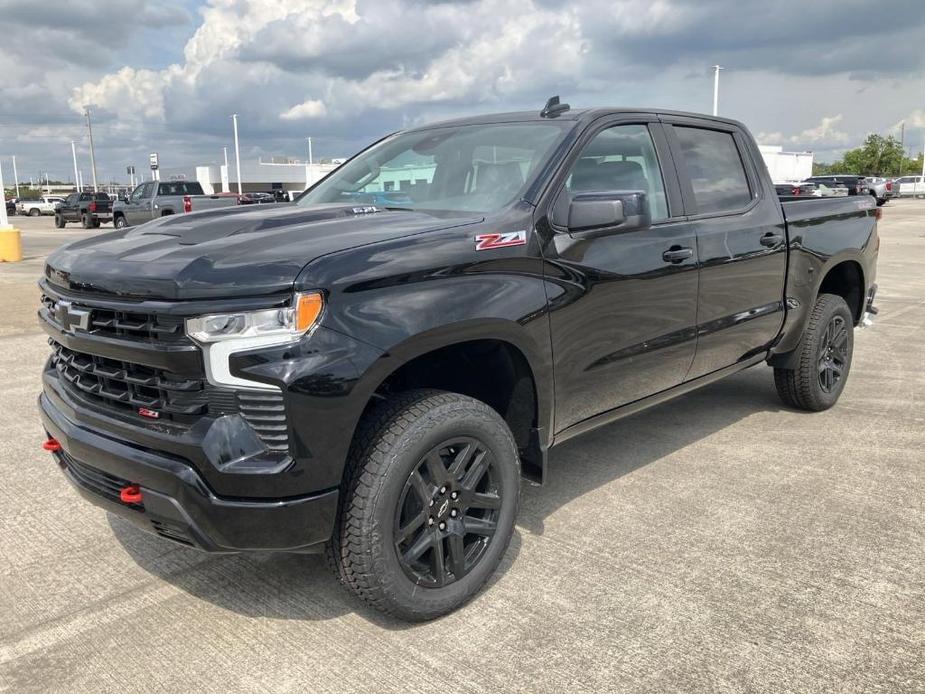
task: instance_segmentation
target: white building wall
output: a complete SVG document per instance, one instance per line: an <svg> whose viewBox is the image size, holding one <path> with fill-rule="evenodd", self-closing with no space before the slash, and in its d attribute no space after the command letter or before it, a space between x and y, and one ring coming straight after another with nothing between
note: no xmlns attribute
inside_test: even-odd
<svg viewBox="0 0 925 694"><path fill-rule="evenodd" d="M324 177L340 165L314 163L311 167L307 163L299 162L282 164L258 161L242 161L241 172L242 186L243 192L269 192L274 189L274 184L284 190L293 194L301 193L305 188ZM231 164L226 172L223 165L210 164L198 166L161 169L161 180L198 180L206 193L237 192L238 175L235 165Z"/></svg>
<svg viewBox="0 0 925 694"><path fill-rule="evenodd" d="M766 164L773 182L778 183L801 181L812 176L812 168L814 157L813 152L784 152L782 146L759 145L759 149Z"/></svg>

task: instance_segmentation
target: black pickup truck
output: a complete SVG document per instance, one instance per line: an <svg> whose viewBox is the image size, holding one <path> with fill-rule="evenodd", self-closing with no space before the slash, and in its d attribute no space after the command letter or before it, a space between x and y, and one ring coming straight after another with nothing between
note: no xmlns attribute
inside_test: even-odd
<svg viewBox="0 0 925 694"><path fill-rule="evenodd" d="M66 224L77 222L85 229L97 228L103 223L111 221L112 217L112 201L108 194L101 192L83 192L69 194L63 202L58 204L55 209L55 226L59 229L65 228Z"/></svg>
<svg viewBox="0 0 925 694"><path fill-rule="evenodd" d="M543 482L550 446L748 367L768 363L785 404L814 412L834 405L852 366L853 330L874 312L878 214L872 197L779 200L753 138L739 122L694 114L620 109L571 110L552 101L540 112L486 115L406 130L379 140L288 205L238 207L168 217L61 247L46 260L39 317L52 345L39 402L49 450L79 493L97 505L173 542L209 551L325 551L343 584L372 606L407 620L433 619L473 597L498 565L513 533L521 476ZM357 205L356 197L400 188L406 196L402 207Z"/></svg>

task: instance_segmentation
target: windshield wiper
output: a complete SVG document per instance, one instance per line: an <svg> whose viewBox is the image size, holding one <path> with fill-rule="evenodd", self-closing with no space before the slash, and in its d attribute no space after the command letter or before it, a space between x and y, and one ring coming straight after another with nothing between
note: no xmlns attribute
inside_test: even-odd
<svg viewBox="0 0 925 694"><path fill-rule="evenodd" d="M390 211L417 211L413 208L407 207L389 206L385 206L383 209Z"/></svg>

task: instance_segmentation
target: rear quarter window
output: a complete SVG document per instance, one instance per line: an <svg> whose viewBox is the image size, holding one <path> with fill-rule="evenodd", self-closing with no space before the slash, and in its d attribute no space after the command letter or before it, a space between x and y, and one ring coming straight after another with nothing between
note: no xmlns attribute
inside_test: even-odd
<svg viewBox="0 0 925 694"><path fill-rule="evenodd" d="M730 212L742 209L750 204L752 197L744 165L732 133L693 127L674 126L681 149L681 156L690 179L698 214Z"/></svg>

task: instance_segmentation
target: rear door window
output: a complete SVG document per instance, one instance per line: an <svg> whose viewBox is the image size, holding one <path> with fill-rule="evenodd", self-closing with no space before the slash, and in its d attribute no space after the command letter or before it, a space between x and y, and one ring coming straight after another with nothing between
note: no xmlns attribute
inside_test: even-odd
<svg viewBox="0 0 925 694"><path fill-rule="evenodd" d="M681 148L681 158L690 179L698 214L733 212L748 206L753 198L744 165L732 133L695 127L673 126Z"/></svg>

